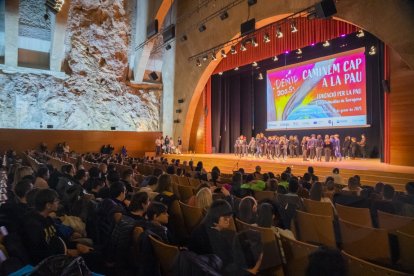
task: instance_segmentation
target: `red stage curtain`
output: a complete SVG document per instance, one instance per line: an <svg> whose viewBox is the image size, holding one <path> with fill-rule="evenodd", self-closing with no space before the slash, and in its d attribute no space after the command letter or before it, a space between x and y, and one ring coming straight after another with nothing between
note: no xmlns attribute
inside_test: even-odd
<svg viewBox="0 0 414 276"><path fill-rule="evenodd" d="M290 28L290 23L286 22L280 25L283 35L282 39L276 37L277 26L273 24L258 31L255 35L258 44L257 48L248 43L246 51L240 51L240 43L236 45L237 54L233 55L228 53L227 58L223 58L215 70L213 74L225 71L257 61L263 60L282 53L311 45L313 43L317 43L332 39L340 36L358 31L358 27L345 22L332 19L317 19L309 20L306 18L296 18L294 21L299 32L291 33ZM264 43L263 38L267 32L271 40L269 43Z"/></svg>

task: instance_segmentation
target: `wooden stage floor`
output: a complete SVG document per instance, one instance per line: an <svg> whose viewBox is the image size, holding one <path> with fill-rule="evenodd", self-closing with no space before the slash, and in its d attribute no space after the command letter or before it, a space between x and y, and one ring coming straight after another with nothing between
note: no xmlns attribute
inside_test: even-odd
<svg viewBox="0 0 414 276"><path fill-rule="evenodd" d="M232 154L184 154L180 155L172 154L165 154L164 157L170 159L180 159L180 162L185 161L194 160L194 167L198 161L202 161L207 171L210 171L213 166L218 166L222 173L229 173L243 167L246 173L253 172L257 165L262 166L262 172L273 172L279 175L289 165L295 175L303 175L307 170L308 166L313 166L316 174L322 180L327 176L331 174L333 168L339 168L341 174L346 179L349 177L357 174L361 176L361 181L363 185L375 185L379 180L387 184L392 184L396 189L400 191L404 190L404 185L409 181L414 181L414 167L392 165L381 163L379 159L365 159L347 160L327 162L303 161L302 158L289 158L285 161L279 160L270 160L266 158L242 157L241 158Z"/></svg>

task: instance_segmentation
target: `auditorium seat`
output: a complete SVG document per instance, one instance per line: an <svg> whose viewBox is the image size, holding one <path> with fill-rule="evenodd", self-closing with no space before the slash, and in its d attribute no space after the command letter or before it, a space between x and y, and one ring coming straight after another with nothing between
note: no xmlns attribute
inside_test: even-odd
<svg viewBox="0 0 414 276"><path fill-rule="evenodd" d="M188 238L189 234L186 229L183 216L180 205L178 200L175 200L171 203L169 213L170 214L169 221L173 227L172 231L174 232L176 238L180 241L184 241Z"/></svg>
<svg viewBox="0 0 414 276"><path fill-rule="evenodd" d="M346 275L353 276L358 276L362 275L367 276L378 276L382 275L393 276L398 276L409 275L409 274L390 269L389 268L374 264L349 254L342 250L342 254L348 264L348 274Z"/></svg>
<svg viewBox="0 0 414 276"><path fill-rule="evenodd" d="M285 236L281 232L280 239L282 246L284 254L285 260L284 269L285 275L289 276L292 275L305 275L306 270L308 265L308 256L318 248L318 246L313 245L299 241L295 240Z"/></svg>
<svg viewBox="0 0 414 276"><path fill-rule="evenodd" d="M191 198L194 194L194 188L191 186L189 186L177 185L177 189L178 193L177 195L180 199L183 202L187 202L189 198Z"/></svg>
<svg viewBox="0 0 414 276"><path fill-rule="evenodd" d="M200 180L195 178L189 177L188 179L189 185L195 188L199 186L201 184Z"/></svg>
<svg viewBox="0 0 414 276"><path fill-rule="evenodd" d="M150 235L151 242L158 260L159 260L161 268L163 275L173 275L173 266L179 253L179 251L178 247L166 244L158 240L152 236Z"/></svg>
<svg viewBox="0 0 414 276"><path fill-rule="evenodd" d="M409 272L414 274L414 235L409 235L398 231L394 234L397 236L399 252L399 257L398 264L402 266L403 269L409 271Z"/></svg>
<svg viewBox="0 0 414 276"><path fill-rule="evenodd" d="M135 227L133 231L132 236L133 237L132 242L131 251L129 255L129 259L131 260L131 263L135 264L139 263L139 259L138 261L139 255L139 239L144 230L142 227Z"/></svg>
<svg viewBox="0 0 414 276"><path fill-rule="evenodd" d="M238 231L247 230L254 230L260 232L263 245L263 257L261 265L259 270L266 270L267 272L270 270L275 269L281 265L282 265L282 260L278 241L276 240L276 236L271 228L266 228L255 226L245 223L240 220L236 218L236 224Z"/></svg>
<svg viewBox="0 0 414 276"><path fill-rule="evenodd" d="M332 247L336 247L336 243L333 219L331 216L324 216L312 214L304 212L297 210L295 219L296 231L297 238L301 241L313 244L320 245L324 245Z"/></svg>
<svg viewBox="0 0 414 276"><path fill-rule="evenodd" d="M317 215L328 216L332 218L333 220L334 216L334 210L332 204L329 202L324 202L307 199L303 199L304 207L306 212Z"/></svg>
<svg viewBox="0 0 414 276"><path fill-rule="evenodd" d="M200 223L203 218L203 209L201 208L191 206L184 203L180 201L180 205L184 220L185 225L188 233L192 233L193 229Z"/></svg>
<svg viewBox="0 0 414 276"><path fill-rule="evenodd" d="M407 234L414 235L414 218L401 216L388 213L380 211L377 212L378 215L378 219L379 227L380 228L386 229L390 231L395 231L399 230Z"/></svg>
<svg viewBox="0 0 414 276"><path fill-rule="evenodd" d="M180 184L179 181L179 176L172 174L174 175L170 175L171 179L171 182L176 184Z"/></svg>
<svg viewBox="0 0 414 276"><path fill-rule="evenodd" d="M348 222L341 219L339 221L340 228L342 249L352 255L362 259L378 263L391 264L391 254L388 234L387 230L368 227L366 227Z"/></svg>
<svg viewBox="0 0 414 276"><path fill-rule="evenodd" d="M254 194L255 199L259 202L260 201L265 199L269 199L274 200L276 196L275 192L271 191L255 191Z"/></svg>
<svg viewBox="0 0 414 276"><path fill-rule="evenodd" d="M368 208L358 208L346 206L338 204L335 204L335 208L336 208L339 219L353 223L361 226L372 227L372 223L370 211Z"/></svg>

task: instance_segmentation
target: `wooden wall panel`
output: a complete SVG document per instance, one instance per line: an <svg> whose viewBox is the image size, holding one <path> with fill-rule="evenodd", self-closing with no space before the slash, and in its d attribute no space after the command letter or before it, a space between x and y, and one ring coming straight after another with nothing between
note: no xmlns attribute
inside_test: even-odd
<svg viewBox="0 0 414 276"><path fill-rule="evenodd" d="M413 124L414 120L414 71L405 66L394 52L391 56L391 73L390 92L390 111L391 115L390 126L390 163L395 165L414 166L414 128Z"/></svg>
<svg viewBox="0 0 414 276"><path fill-rule="evenodd" d="M102 145L110 144L115 147L115 152L119 152L123 145L125 145L130 156L143 156L145 152L154 151L154 144L156 137L162 134L159 132L135 132L113 131L79 131L57 130L28 130L6 129L0 129L0 152L12 148L18 151L23 151L29 149L37 148L42 141L46 142L49 149L53 149L57 144L66 141L72 150L82 153L91 152L99 152Z"/></svg>
<svg viewBox="0 0 414 276"><path fill-rule="evenodd" d="M193 121L191 130L190 135L189 150L198 153L205 153L206 142L205 139L205 118L204 114L205 100L205 92L207 91L203 91L203 93L199 100L198 104L197 105L195 115Z"/></svg>

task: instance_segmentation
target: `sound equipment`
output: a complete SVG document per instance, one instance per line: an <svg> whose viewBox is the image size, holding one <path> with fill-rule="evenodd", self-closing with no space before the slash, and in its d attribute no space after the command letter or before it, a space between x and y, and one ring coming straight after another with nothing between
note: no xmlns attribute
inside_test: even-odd
<svg viewBox="0 0 414 276"><path fill-rule="evenodd" d="M241 30L241 36L243 36L255 31L255 18L253 18L241 24L240 28Z"/></svg>
<svg viewBox="0 0 414 276"><path fill-rule="evenodd" d="M116 127L112 126L111 129L112 130L116 130Z"/></svg>
<svg viewBox="0 0 414 276"><path fill-rule="evenodd" d="M154 71L149 74L149 78L154 81L158 79L158 76L156 72Z"/></svg>
<svg viewBox="0 0 414 276"><path fill-rule="evenodd" d="M148 39L154 36L158 33L158 20L156 19L147 26L147 39Z"/></svg>
<svg viewBox="0 0 414 276"><path fill-rule="evenodd" d="M52 129L53 127L53 125L47 125L48 130L49 129Z"/></svg>
<svg viewBox="0 0 414 276"><path fill-rule="evenodd" d="M206 30L206 26L203 24L204 25L200 25L198 29L200 33L201 32L204 32Z"/></svg>
<svg viewBox="0 0 414 276"><path fill-rule="evenodd" d="M175 25L171 24L173 25L168 26L165 30L162 35L163 35L163 42L165 43L170 40L174 38L175 36Z"/></svg>
<svg viewBox="0 0 414 276"><path fill-rule="evenodd" d="M316 17L319 18L327 18L337 13L337 12L334 0L324 0L319 3L315 4Z"/></svg>

